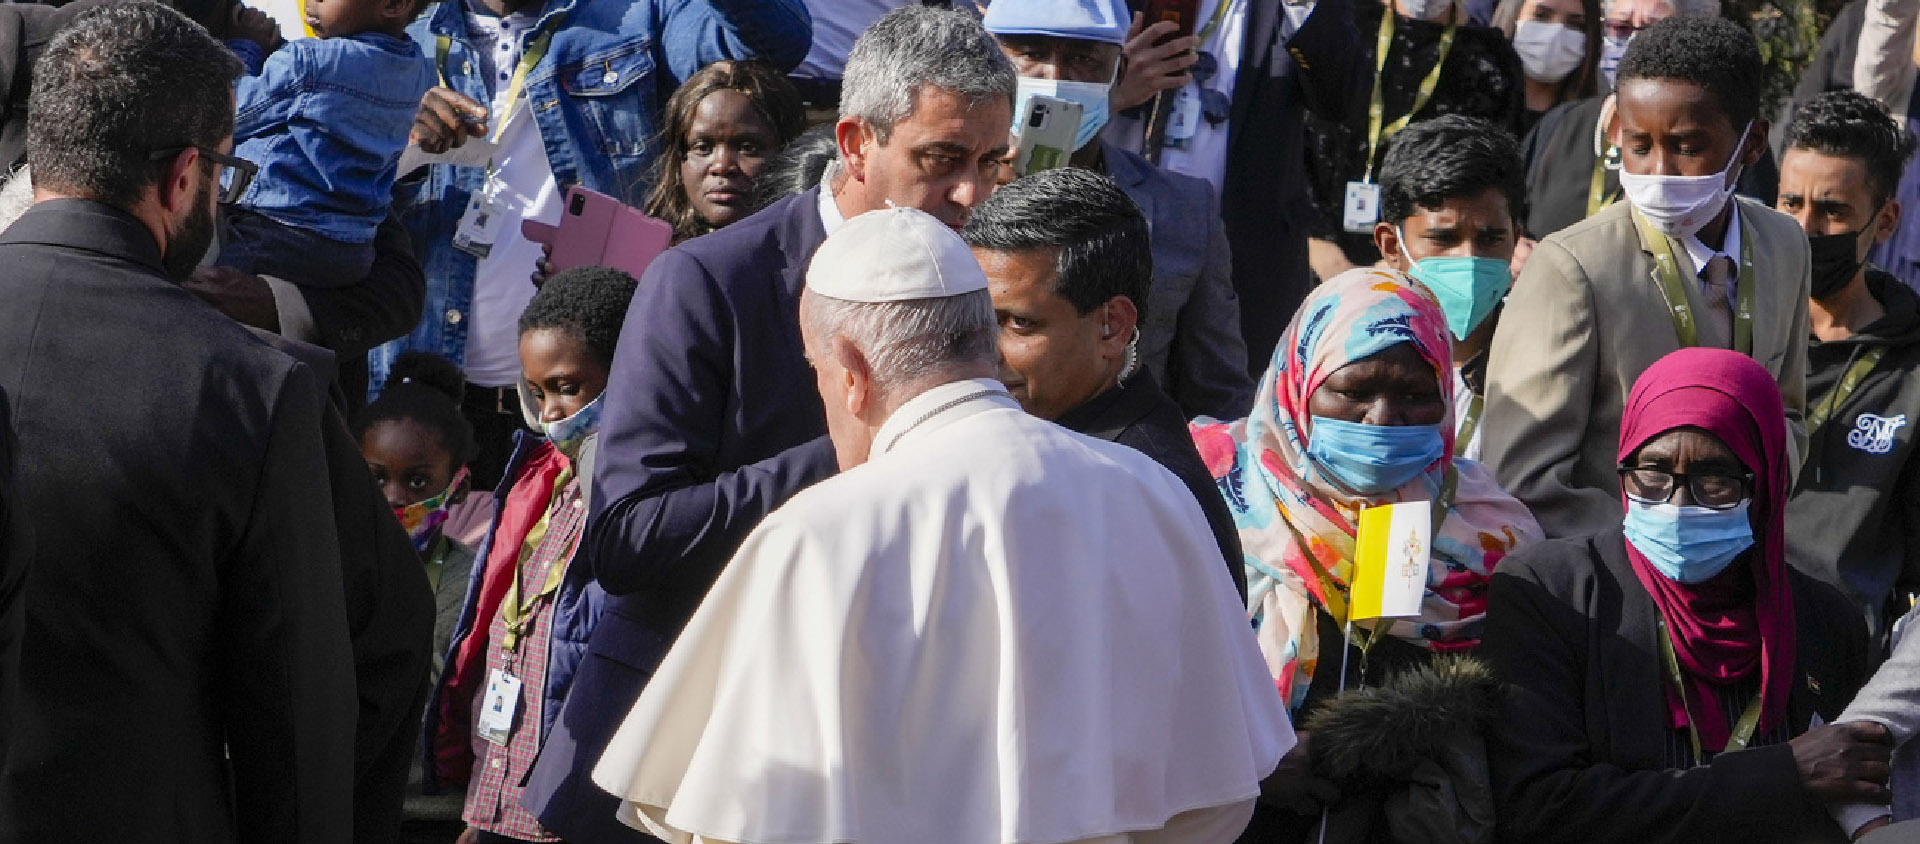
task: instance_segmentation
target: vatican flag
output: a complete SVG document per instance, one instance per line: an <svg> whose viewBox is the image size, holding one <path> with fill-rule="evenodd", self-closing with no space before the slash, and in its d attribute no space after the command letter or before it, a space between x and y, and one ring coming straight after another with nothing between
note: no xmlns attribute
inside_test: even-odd
<svg viewBox="0 0 1920 844"><path fill-rule="evenodd" d="M1415 617L1419 614L1426 587L1428 564L1431 552L1432 504L1427 501L1412 501L1367 508L1360 515L1352 588L1350 620Z"/></svg>

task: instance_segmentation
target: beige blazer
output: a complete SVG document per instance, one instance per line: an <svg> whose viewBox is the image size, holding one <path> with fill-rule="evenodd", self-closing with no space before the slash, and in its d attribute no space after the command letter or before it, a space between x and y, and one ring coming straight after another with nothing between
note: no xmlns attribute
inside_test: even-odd
<svg viewBox="0 0 1920 844"><path fill-rule="evenodd" d="M1547 238L1535 248L1509 297L1492 343L1488 365L1483 459L1508 491L1530 506L1548 537L1582 536L1618 525L1622 516L1616 468L1621 415L1633 383L1644 370L1680 345L1655 272L1655 260L1622 202ZM1776 377L1788 410L1790 459L1795 474L1807 440L1801 417L1804 406L1810 261L1807 238L1793 219L1743 197L1738 211L1752 239L1756 276L1753 356ZM1701 314L1699 285L1686 285L1689 307Z"/></svg>

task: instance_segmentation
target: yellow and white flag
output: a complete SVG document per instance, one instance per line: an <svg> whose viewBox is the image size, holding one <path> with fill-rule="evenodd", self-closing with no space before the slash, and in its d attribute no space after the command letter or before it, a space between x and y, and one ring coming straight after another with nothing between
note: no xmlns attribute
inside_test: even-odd
<svg viewBox="0 0 1920 844"><path fill-rule="evenodd" d="M1431 551L1432 503L1427 501L1411 501L1368 508L1360 514L1354 566L1350 620L1418 617L1426 586L1428 563Z"/></svg>

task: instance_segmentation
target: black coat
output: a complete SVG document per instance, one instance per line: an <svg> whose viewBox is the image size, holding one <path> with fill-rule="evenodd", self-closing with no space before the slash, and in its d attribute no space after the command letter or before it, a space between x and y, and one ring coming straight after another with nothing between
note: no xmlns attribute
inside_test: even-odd
<svg viewBox="0 0 1920 844"><path fill-rule="evenodd" d="M1657 608L1630 568L1623 535L1617 529L1594 537L1543 542L1504 560L1491 580L1486 631L1478 654L1510 685L1487 745L1503 842L1661 843L1845 841L1823 805L1805 792L1789 747L1778 743L1715 756L1709 764L1678 772L1666 766L1670 729L1657 643ZM1868 676L1866 630L1852 604L1831 587L1789 568L1798 641L1787 727L1793 736L1805 732L1814 714L1831 723Z"/></svg>
<svg viewBox="0 0 1920 844"><path fill-rule="evenodd" d="M25 525L21 515L21 504L14 482L15 450L12 441L9 405L4 391L0 389L0 724L7 724L14 718L18 687L21 639L25 623L24 587L29 555ZM7 744L7 731L0 728L0 769L4 766Z"/></svg>
<svg viewBox="0 0 1920 844"><path fill-rule="evenodd" d="M1356 29L1350 0L1321 0L1301 27L1286 39L1280 37L1284 18L1281 2L1248 3L1244 52L1237 72L1229 122L1229 146L1220 209L1229 242L1250 374L1257 379L1265 370L1281 333L1314 283L1308 267L1306 240L1317 219L1306 170L1305 123L1307 112L1335 121L1365 115L1372 70L1361 33Z"/></svg>
<svg viewBox="0 0 1920 844"><path fill-rule="evenodd" d="M1197 499L1244 604L1247 590L1244 557L1234 519L1214 480L1201 459L1179 408L1144 369L1117 387L1105 391L1056 420L1061 426L1100 439L1127 445L1147 455L1178 477Z"/></svg>
<svg viewBox="0 0 1920 844"><path fill-rule="evenodd" d="M9 755L0 774L0 841L345 842L350 835L355 713L353 669L323 434L322 380L310 369L264 343L166 278L151 233L127 213L86 200L40 202L0 238L0 388L12 402L20 498L36 539L26 591L27 615L18 710L3 723Z"/></svg>

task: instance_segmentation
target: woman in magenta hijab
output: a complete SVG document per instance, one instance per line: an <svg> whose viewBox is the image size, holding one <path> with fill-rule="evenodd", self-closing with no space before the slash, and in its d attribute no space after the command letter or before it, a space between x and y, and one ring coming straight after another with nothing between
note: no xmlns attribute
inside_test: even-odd
<svg viewBox="0 0 1920 844"><path fill-rule="evenodd" d="M1502 840L1533 842L1775 842L1846 841L1825 807L1884 793L1888 754L1884 730L1857 724L1812 728L1836 717L1867 676L1868 644L1858 614L1839 592L1786 566L1783 513L1790 491L1784 406L1771 375L1749 357L1725 350L1693 348L1675 352L1648 369L1635 383L1623 415L1619 450L1624 527L1589 538L1541 543L1508 558L1492 578L1482 655L1510 686L1488 742Z"/></svg>

